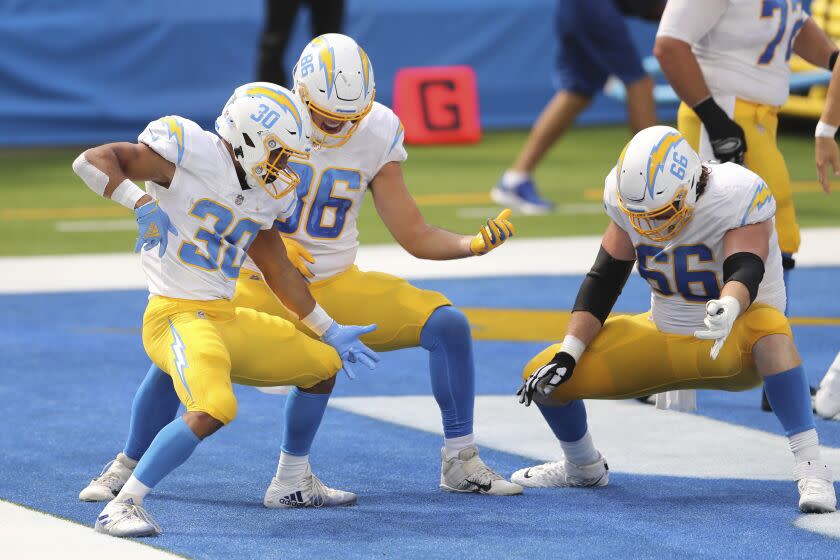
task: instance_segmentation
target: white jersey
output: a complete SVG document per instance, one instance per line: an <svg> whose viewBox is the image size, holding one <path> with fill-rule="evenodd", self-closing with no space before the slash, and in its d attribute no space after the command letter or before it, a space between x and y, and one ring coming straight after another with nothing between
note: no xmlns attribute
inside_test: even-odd
<svg viewBox="0 0 840 560"><path fill-rule="evenodd" d="M406 161L407 154L403 146L403 127L398 117L388 108L375 102L371 111L362 121L349 141L341 147L314 149L306 163L294 163L293 166L301 177L301 183L297 190L300 202L294 213L286 221L277 224L284 236L292 237L303 245L314 257L315 263L307 265L314 276L313 280L323 280L347 269L354 263L359 245L358 238L357 219L368 185L386 163Z"/></svg>
<svg viewBox="0 0 840 560"><path fill-rule="evenodd" d="M138 140L175 165L176 171L168 189L153 182L146 182L146 189L168 215L178 235L169 234L167 251L162 258L158 256L158 248L141 252L141 260L151 296L157 295L190 300L232 299L236 280L247 249L261 229L270 229L277 218L285 217L293 210L296 198L293 193L279 200L274 199L262 188L242 190L232 159L220 138L191 121L177 116L168 116L152 122L139 136Z"/></svg>
<svg viewBox="0 0 840 560"><path fill-rule="evenodd" d="M705 302L711 299L718 299L723 285L723 238L728 231L743 226L774 219L776 204L768 187L758 175L734 163L719 164L708 162L703 164L711 169L707 185L698 199L691 219L681 232L667 244L653 242L636 232L625 213L619 208L615 168L606 178L604 196L605 208L611 219L628 234L636 249L638 273L650 283L652 318L659 330L666 333L687 335L704 328ZM786 296L778 238L774 227L769 242L769 253L765 263L765 273L755 301L767 304L785 312Z"/></svg>
<svg viewBox="0 0 840 560"><path fill-rule="evenodd" d="M784 105L789 93L790 60L794 39L808 18L800 0L669 0L666 5L657 34L690 43L711 92L716 99L732 95L753 102L776 106Z"/></svg>

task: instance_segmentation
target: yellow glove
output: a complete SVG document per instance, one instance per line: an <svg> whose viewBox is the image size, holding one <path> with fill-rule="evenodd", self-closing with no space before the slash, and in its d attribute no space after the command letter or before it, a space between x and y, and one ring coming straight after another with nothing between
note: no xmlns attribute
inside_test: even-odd
<svg viewBox="0 0 840 560"><path fill-rule="evenodd" d="M501 245L507 238L512 237L515 233L515 229L512 223L508 219L511 213L511 209L505 209L494 219L488 219L487 225L483 226L477 235L471 240L470 249L474 255L482 255Z"/></svg>
<svg viewBox="0 0 840 560"><path fill-rule="evenodd" d="M315 260L312 256L302 244L295 240L287 237L282 237L289 260L298 271L306 278L311 278L315 276L308 268L304 261L314 265Z"/></svg>

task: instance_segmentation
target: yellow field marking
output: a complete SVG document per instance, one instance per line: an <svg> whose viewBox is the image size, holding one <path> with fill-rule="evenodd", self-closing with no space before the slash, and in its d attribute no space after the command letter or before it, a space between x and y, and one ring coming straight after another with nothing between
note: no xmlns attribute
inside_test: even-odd
<svg viewBox="0 0 840 560"><path fill-rule="evenodd" d="M97 218L124 217L130 215L128 210L119 206L111 207L87 207L65 208L27 208L5 209L0 210L0 219L7 220L47 220L75 218Z"/></svg>
<svg viewBox="0 0 840 560"><path fill-rule="evenodd" d="M481 340L552 342L562 340L570 317L570 311L560 311L509 309L463 308L472 326L473 338ZM840 318L832 317L793 317L790 323L795 326L840 326Z"/></svg>

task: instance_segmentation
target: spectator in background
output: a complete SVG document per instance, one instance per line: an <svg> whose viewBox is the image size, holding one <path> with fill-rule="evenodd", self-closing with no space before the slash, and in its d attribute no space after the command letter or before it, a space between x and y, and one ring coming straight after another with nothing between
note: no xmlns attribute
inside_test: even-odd
<svg viewBox="0 0 840 560"><path fill-rule="evenodd" d="M286 86L291 86L284 64L284 55L299 8L303 4L308 4L310 9L311 29L312 37L334 32L341 33L344 11L344 0L265 0L265 27L261 38L258 67L258 80Z"/></svg>
<svg viewBox="0 0 840 560"><path fill-rule="evenodd" d="M653 81L646 73L622 15L634 15L657 21L664 6L664 0L557 0L556 29L558 44L556 70L557 92L544 109L533 126L529 136L516 159L491 192L492 199L500 205L509 206L528 214L542 214L550 212L554 206L552 202L540 196L532 177L533 172L548 150L586 107L604 86L608 76L615 75L624 82L627 92L627 105L630 125L634 133L657 123L653 95Z"/></svg>

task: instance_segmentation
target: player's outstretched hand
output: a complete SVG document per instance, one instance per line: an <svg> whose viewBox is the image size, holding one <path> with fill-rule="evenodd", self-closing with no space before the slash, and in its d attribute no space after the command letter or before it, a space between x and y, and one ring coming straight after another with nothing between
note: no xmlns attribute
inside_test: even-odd
<svg viewBox="0 0 840 560"><path fill-rule="evenodd" d="M547 397L560 385L570 379L577 361L567 352L561 351L556 354L549 363L539 368L529 376L516 393L519 398L519 402L527 406L531 404L535 392Z"/></svg>
<svg viewBox="0 0 840 560"><path fill-rule="evenodd" d="M815 137L815 154L817 174L820 183L825 193L830 193L829 170L829 165L831 166L834 176L840 175L840 151L834 138Z"/></svg>
<svg viewBox="0 0 840 560"><path fill-rule="evenodd" d="M371 370L375 369L376 363L380 361L378 354L361 342L360 337L376 329L376 325L358 326L345 326L333 321L333 323L321 338L327 344L334 348L342 360L342 368L350 379L356 379L356 368L354 364L361 363Z"/></svg>
<svg viewBox="0 0 840 560"><path fill-rule="evenodd" d="M159 247L159 258L164 256L168 243L168 234L171 233L177 236L177 230L172 225L168 216L164 210L160 207L156 201L145 204L135 209L135 213L139 230L138 239L134 249L135 254L143 248L145 250L150 250L157 246Z"/></svg>
<svg viewBox="0 0 840 560"><path fill-rule="evenodd" d="M706 304L706 316L704 320L707 329L695 331L694 336L699 339L711 340L715 340L710 353L712 360L716 359L727 338L730 333L734 323L740 313L740 304L737 299L731 296L725 296L719 300L709 300Z"/></svg>
<svg viewBox="0 0 840 560"><path fill-rule="evenodd" d="M309 269L306 263L314 264L315 260L309 251L300 243L292 238L282 237L286 250L288 258L294 267L306 278L313 278L314 274Z"/></svg>
<svg viewBox="0 0 840 560"><path fill-rule="evenodd" d="M506 240L515 234L515 228L509 220L511 209L503 209L495 219L488 219L486 225L482 227L478 234L471 240L470 249L474 255L483 255L502 244Z"/></svg>

